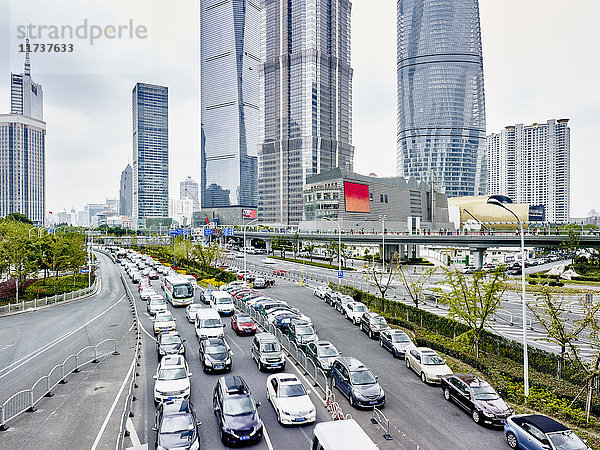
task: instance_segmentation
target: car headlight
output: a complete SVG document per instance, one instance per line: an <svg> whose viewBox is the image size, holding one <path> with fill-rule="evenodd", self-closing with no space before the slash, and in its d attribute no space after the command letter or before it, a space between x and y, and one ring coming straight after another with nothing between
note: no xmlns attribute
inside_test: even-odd
<svg viewBox="0 0 600 450"><path fill-rule="evenodd" d="M485 410L482 411L482 412L484 416L489 417L487 418L491 418L495 416L493 413Z"/></svg>
<svg viewBox="0 0 600 450"><path fill-rule="evenodd" d="M253 428L253 432L252 430L251 435L253 435L255 434L262 428L263 424L262 420Z"/></svg>
<svg viewBox="0 0 600 450"><path fill-rule="evenodd" d="M211 366L213 365L212 361L208 359L205 359L205 364Z"/></svg>

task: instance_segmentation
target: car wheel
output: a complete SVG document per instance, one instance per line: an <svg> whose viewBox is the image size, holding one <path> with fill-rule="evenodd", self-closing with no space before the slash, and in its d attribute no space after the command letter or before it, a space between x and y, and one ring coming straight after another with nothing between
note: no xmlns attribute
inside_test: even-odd
<svg viewBox="0 0 600 450"><path fill-rule="evenodd" d="M478 410L474 409L472 412L472 418L475 423L478 424L480 423L481 417L480 413Z"/></svg>
<svg viewBox="0 0 600 450"><path fill-rule="evenodd" d="M222 425L220 425L219 430L220 435L220 439L224 444L225 442L225 436L223 430Z"/></svg>
<svg viewBox="0 0 600 450"><path fill-rule="evenodd" d="M443 392L444 396L445 399L449 401L451 400L451 396L449 388L444 388Z"/></svg>
<svg viewBox="0 0 600 450"><path fill-rule="evenodd" d="M516 436L512 432L508 432L506 435L506 438L508 446L513 449L517 449L518 447L518 442Z"/></svg>
<svg viewBox="0 0 600 450"><path fill-rule="evenodd" d="M406 366L409 370L411 368L409 360L406 356L405 359Z"/></svg>
<svg viewBox="0 0 600 450"><path fill-rule="evenodd" d="M427 381L426 376L424 372L421 372L421 381L424 383L428 382Z"/></svg>

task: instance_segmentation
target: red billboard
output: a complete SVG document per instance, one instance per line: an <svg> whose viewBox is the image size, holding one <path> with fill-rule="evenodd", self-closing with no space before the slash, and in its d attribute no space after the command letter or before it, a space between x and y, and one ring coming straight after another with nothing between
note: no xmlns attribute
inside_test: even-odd
<svg viewBox="0 0 600 450"><path fill-rule="evenodd" d="M345 210L348 212L370 212L369 191L368 185L360 184L349 182L344 182L345 200Z"/></svg>
<svg viewBox="0 0 600 450"><path fill-rule="evenodd" d="M242 212L242 217L245 219L253 219L257 218L257 210L255 209L243 209Z"/></svg>

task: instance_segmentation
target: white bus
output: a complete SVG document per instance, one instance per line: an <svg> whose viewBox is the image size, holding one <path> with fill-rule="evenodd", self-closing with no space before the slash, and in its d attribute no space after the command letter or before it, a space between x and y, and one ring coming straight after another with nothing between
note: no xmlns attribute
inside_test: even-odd
<svg viewBox="0 0 600 450"><path fill-rule="evenodd" d="M190 280L182 276L169 276L164 278L164 290L166 299L174 306L185 306L194 303L194 289Z"/></svg>

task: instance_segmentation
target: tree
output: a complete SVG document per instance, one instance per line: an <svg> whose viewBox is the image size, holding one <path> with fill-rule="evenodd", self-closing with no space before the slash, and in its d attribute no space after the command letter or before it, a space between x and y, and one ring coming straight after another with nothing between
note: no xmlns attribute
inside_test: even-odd
<svg viewBox="0 0 600 450"><path fill-rule="evenodd" d="M21 222L6 222L6 226L2 229L3 235L2 244L2 254L8 269L9 276L16 278L16 295L17 301L19 296L19 292L24 282L28 276L37 270L36 260L33 253L33 246L28 236L30 227Z"/></svg>
<svg viewBox="0 0 600 450"><path fill-rule="evenodd" d="M292 250L294 255L294 259L297 259L297 255L299 250L300 245L299 234L298 232L295 232L292 237L291 240L292 246Z"/></svg>
<svg viewBox="0 0 600 450"><path fill-rule="evenodd" d="M559 248L567 252L571 259L571 264L573 264L578 252L580 248L580 236L578 231L571 228L568 231L568 239L560 243Z"/></svg>
<svg viewBox="0 0 600 450"><path fill-rule="evenodd" d="M398 271L403 287L417 309L423 296L423 292L426 284L436 271L436 267L428 267L418 273L410 274L398 263Z"/></svg>
<svg viewBox="0 0 600 450"><path fill-rule="evenodd" d="M506 289L506 275L502 268L498 268L493 272L487 274L481 271L477 271L470 277L456 270L444 268L445 278L444 284L450 288L449 292L442 295L442 301L448 305L448 316L465 324L471 329L461 337L471 340L471 351L474 350L478 358L482 332L492 319L500 304L503 294Z"/></svg>
<svg viewBox="0 0 600 450"><path fill-rule="evenodd" d="M311 241L304 245L303 250L308 253L308 255L310 262L312 262L313 254L314 249L316 248L314 242Z"/></svg>
<svg viewBox="0 0 600 450"><path fill-rule="evenodd" d="M325 250L329 260L329 264L332 265L334 256L337 252L337 243L332 239L328 239L325 245Z"/></svg>
<svg viewBox="0 0 600 450"><path fill-rule="evenodd" d="M210 245L204 246L198 244L193 247L192 254L192 258L197 261L200 265L201 270L206 273L213 267L217 265L221 260L223 258L223 254L219 245L215 242Z"/></svg>
<svg viewBox="0 0 600 450"><path fill-rule="evenodd" d="M16 212L11 212L13 213L9 213L6 217L6 220L10 220L30 225L33 225L33 221L30 220L26 215Z"/></svg>
<svg viewBox="0 0 600 450"><path fill-rule="evenodd" d="M76 276L79 271L86 263L86 251L83 236L74 234L66 237L65 240L65 254L64 256L66 268L73 271L73 285L75 288L76 282Z"/></svg>

